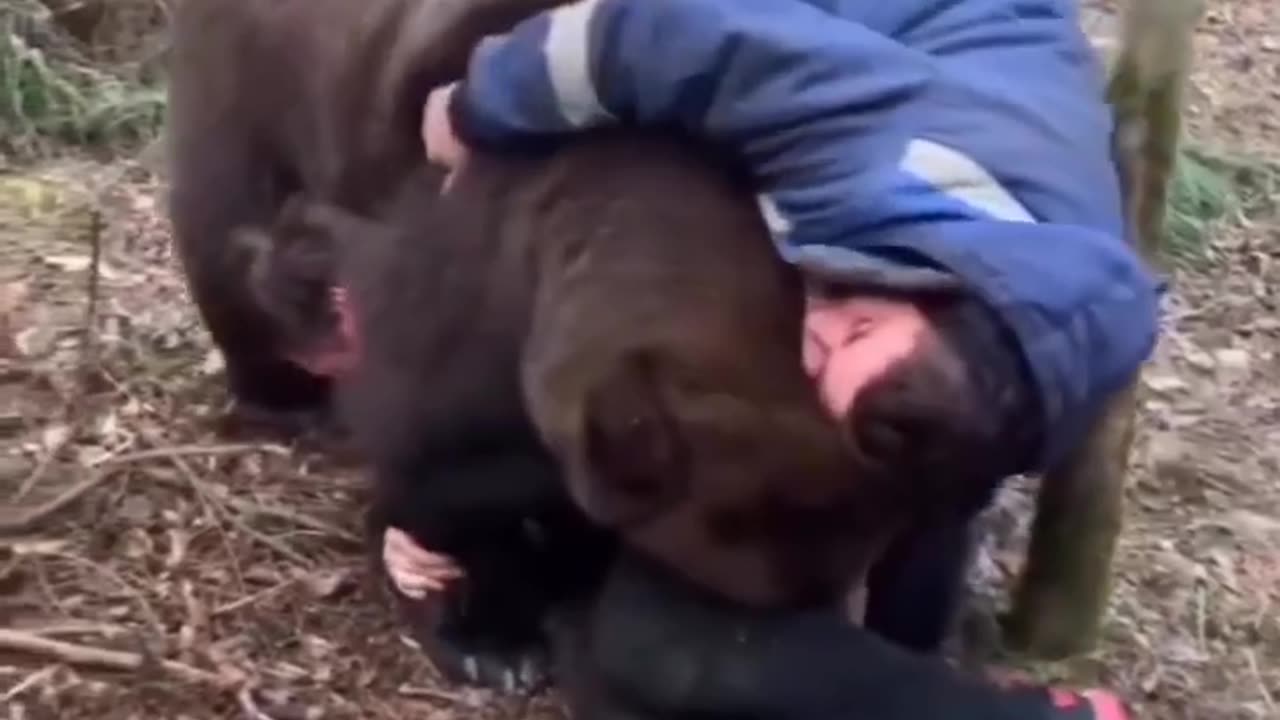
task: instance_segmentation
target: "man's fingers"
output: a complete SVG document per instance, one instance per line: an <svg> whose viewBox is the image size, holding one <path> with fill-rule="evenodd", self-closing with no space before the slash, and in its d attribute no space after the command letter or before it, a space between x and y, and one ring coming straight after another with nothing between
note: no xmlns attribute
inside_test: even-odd
<svg viewBox="0 0 1280 720"><path fill-rule="evenodd" d="M456 562L447 555L431 552L421 547L411 536L395 528L388 528L384 536L384 553L392 553L404 559L407 563L427 568L449 568L458 569Z"/></svg>
<svg viewBox="0 0 1280 720"><path fill-rule="evenodd" d="M414 555L394 546L383 547L383 559L390 564L420 573L429 573L437 575L461 575L462 569L449 557L430 553L426 556Z"/></svg>
<svg viewBox="0 0 1280 720"><path fill-rule="evenodd" d="M466 156L466 148L456 136L448 110L449 104L456 86L452 84L432 91L429 95L423 109L421 128L421 135L429 161L454 170L460 167Z"/></svg>
<svg viewBox="0 0 1280 720"><path fill-rule="evenodd" d="M459 577L463 574L462 570L450 557L434 555L422 556L406 553L396 547L386 547L384 551L384 559L386 563L395 565L410 572L445 577Z"/></svg>
<svg viewBox="0 0 1280 720"><path fill-rule="evenodd" d="M397 589L402 593L412 598L419 599L423 597L430 591L443 591L447 586L449 582L458 578L461 574L452 571L432 572L425 572L420 569L407 566L390 559L386 564L387 574Z"/></svg>
<svg viewBox="0 0 1280 720"><path fill-rule="evenodd" d="M384 533L383 560L388 576L399 591L410 598L421 599L430 591L443 591L449 582L463 577L463 572L453 559L445 555L430 552L424 549L405 533L395 528L388 528Z"/></svg>
<svg viewBox="0 0 1280 720"><path fill-rule="evenodd" d="M445 589L452 578L427 573L423 573L397 566L388 565L388 575L398 588L407 593L417 590L425 590L440 591Z"/></svg>
<svg viewBox="0 0 1280 720"><path fill-rule="evenodd" d="M443 166L449 170L441 185L441 193L447 193L453 186L455 177L466 161L468 150L455 134L448 108L456 85L450 85L431 91L424 105L421 126L421 135L427 157L430 162Z"/></svg>
<svg viewBox="0 0 1280 720"><path fill-rule="evenodd" d="M401 578L420 578L426 582L442 586L453 580L459 579L464 576L461 571L455 568L445 566L439 567L426 567L405 562L401 557L387 556L385 564L389 573Z"/></svg>
<svg viewBox="0 0 1280 720"><path fill-rule="evenodd" d="M385 547L384 552L384 561L389 566L393 565L410 572L455 577L461 576L462 571L450 557L432 555L426 558L408 554L394 547Z"/></svg>
<svg viewBox="0 0 1280 720"><path fill-rule="evenodd" d="M389 568L388 575L397 591L406 596L413 599L424 599L429 592L439 592L443 590L443 584L437 581L410 573L394 572Z"/></svg>

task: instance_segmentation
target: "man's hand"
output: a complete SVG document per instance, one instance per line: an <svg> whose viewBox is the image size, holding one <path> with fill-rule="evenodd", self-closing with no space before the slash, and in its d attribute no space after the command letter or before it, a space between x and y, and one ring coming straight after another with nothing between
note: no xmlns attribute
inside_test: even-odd
<svg viewBox="0 0 1280 720"><path fill-rule="evenodd" d="M382 556L389 578L401 593L412 599L424 599L429 591L442 592L450 581L463 577L463 572L450 557L426 551L409 535L395 528L389 527L385 530Z"/></svg>
<svg viewBox="0 0 1280 720"><path fill-rule="evenodd" d="M856 297L832 299L810 297L806 310L803 354L806 371L815 382L823 402L834 417L843 418L847 416L861 390L900 360L914 352L934 331L918 308L909 302L876 298Z"/></svg>
<svg viewBox="0 0 1280 720"><path fill-rule="evenodd" d="M451 84L434 90L429 94L423 110L421 132L426 154L429 161L443 166L450 171L442 188L442 192L448 189L454 175L463 166L469 153L468 149L458 138L454 131L448 109L457 84Z"/></svg>

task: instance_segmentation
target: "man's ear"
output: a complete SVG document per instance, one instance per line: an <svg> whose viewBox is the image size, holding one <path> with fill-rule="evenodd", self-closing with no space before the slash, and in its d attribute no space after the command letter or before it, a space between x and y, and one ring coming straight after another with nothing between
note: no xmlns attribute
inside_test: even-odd
<svg viewBox="0 0 1280 720"><path fill-rule="evenodd" d="M691 456L675 415L664 397L659 364L648 353L634 352L624 357L604 380L589 390L584 400L581 433L581 456L584 466L581 476L570 479L573 493L587 514L599 523L611 527L625 527L644 522L682 499L688 490Z"/></svg>

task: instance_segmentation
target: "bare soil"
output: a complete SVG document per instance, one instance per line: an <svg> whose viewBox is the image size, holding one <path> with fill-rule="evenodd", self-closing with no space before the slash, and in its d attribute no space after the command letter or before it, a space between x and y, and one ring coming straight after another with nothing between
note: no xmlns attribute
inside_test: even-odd
<svg viewBox="0 0 1280 720"><path fill-rule="evenodd" d="M224 397L217 379L218 361L184 294L160 206L162 182L142 164L65 161L0 179L0 691L0 714L10 718L205 719L557 717L554 698L524 701L446 687L389 622L384 599L368 579L358 544L361 483L356 471L306 449L230 442L216 431ZM1036 674L1078 684L1105 684L1134 699L1143 718L1211 720L1280 719L1280 233L1279 194L1263 186L1254 200L1214 227L1206 260L1171 271L1162 340L1148 370L1114 596L1102 647L1092 656L1034 668ZM1189 119L1194 143L1227 149L1254 162L1280 161L1280 18L1266 0L1218 0L1203 24ZM992 531L973 576L980 592L1000 598L1020 564L1033 482L1015 482L991 516ZM1107 2L1091 2L1088 25L1104 46L1114 29Z"/></svg>

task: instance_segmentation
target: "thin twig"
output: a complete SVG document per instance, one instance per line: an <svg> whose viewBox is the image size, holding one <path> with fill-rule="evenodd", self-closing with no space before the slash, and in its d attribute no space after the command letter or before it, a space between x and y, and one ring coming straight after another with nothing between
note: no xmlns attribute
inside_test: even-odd
<svg viewBox="0 0 1280 720"><path fill-rule="evenodd" d="M155 448L130 452L106 458L89 465L98 471L47 502L11 516L6 512L0 512L0 535L18 534L30 531L56 513L73 504L88 492L111 478L113 473L108 470L115 470L125 465L161 458L173 459L190 456L203 456L233 454L257 451L268 452L284 452L268 445L230 444L205 446L190 445Z"/></svg>
<svg viewBox="0 0 1280 720"><path fill-rule="evenodd" d="M212 528L217 532L219 542L225 552L239 591L243 593L245 589L244 573L220 517L220 513L205 486L177 456L169 456L173 464L181 464L181 469L185 469L184 478L177 479L159 475L152 475L152 479L175 484L182 490L191 489L194 493L197 502L206 514Z"/></svg>
<svg viewBox="0 0 1280 720"><path fill-rule="evenodd" d="M70 617L71 613L65 602L62 600L54 590L49 580L47 571L43 563L34 563L34 569L36 578L36 582L47 603L65 617Z"/></svg>
<svg viewBox="0 0 1280 720"><path fill-rule="evenodd" d="M248 720L276 720L271 716L260 708L253 697L252 691L250 687L246 685L237 694L238 701Z"/></svg>
<svg viewBox="0 0 1280 720"><path fill-rule="evenodd" d="M42 455L37 465L23 481L10 500L15 503L21 501L43 478L52 464L53 459L66 443L60 443L58 447L52 448Z"/></svg>
<svg viewBox="0 0 1280 720"><path fill-rule="evenodd" d="M473 704L466 696L460 694L423 686L402 685L396 690L399 695L409 698L424 698L438 700L460 705L469 706Z"/></svg>
<svg viewBox="0 0 1280 720"><path fill-rule="evenodd" d="M280 541L256 530L234 513L230 511L225 507L220 507L218 512L225 520L233 525L246 536L271 549L301 567L310 567L311 563L306 558ZM206 482L199 478L183 458L175 456L170 459L194 490L207 498L212 498L212 493L208 492L208 486ZM211 507L216 507L211 501Z"/></svg>
<svg viewBox="0 0 1280 720"><path fill-rule="evenodd" d="M165 627L158 614L148 601L143 593L128 582L117 572L106 564L96 563L78 556L63 552L54 552L51 556L73 565L77 566L106 578L118 587L121 592L133 599L150 627L153 634L161 637L165 632Z"/></svg>
<svg viewBox="0 0 1280 720"><path fill-rule="evenodd" d="M89 229L89 241L91 254L86 283L86 309L84 318L78 384L80 397L88 397L93 370L98 366L97 320L100 289L103 223L102 214L98 202L94 202L90 210ZM73 408L81 404L74 403Z"/></svg>
<svg viewBox="0 0 1280 720"><path fill-rule="evenodd" d="M253 604L278 593L290 587L298 582L298 578L290 578L277 584L213 609L210 614L211 618L231 613Z"/></svg>
<svg viewBox="0 0 1280 720"><path fill-rule="evenodd" d="M66 635L86 635L91 634L109 637L126 634L129 630L121 625L73 620L71 621L22 628L23 631L35 635L44 637Z"/></svg>
<svg viewBox="0 0 1280 720"><path fill-rule="evenodd" d="M49 665L37 671L32 673L11 688L2 696L0 696L0 703L6 703L12 700L31 688L51 677L57 669L58 665Z"/></svg>
<svg viewBox="0 0 1280 720"><path fill-rule="evenodd" d="M25 632L0 628L0 649L37 655L75 666L121 671L138 671L147 666L146 660L141 654L100 648L54 640ZM187 682L212 685L216 687L225 688L234 684L237 679L196 668L186 664L169 660L160 660L156 665L173 678Z"/></svg>
<svg viewBox="0 0 1280 720"><path fill-rule="evenodd" d="M113 477L114 473L106 471L99 471L69 488L59 495L42 504L10 516L6 513L0 513L0 535L8 535L25 533L34 529L49 517L71 505L91 490Z"/></svg>
<svg viewBox="0 0 1280 720"><path fill-rule="evenodd" d="M1264 703L1269 711L1273 714L1277 708L1275 700L1267 686L1266 681L1260 670L1256 654L1252 649L1246 649L1245 652L1251 671L1257 683L1259 691Z"/></svg>
<svg viewBox="0 0 1280 720"><path fill-rule="evenodd" d="M290 522L298 526L320 532L340 540L357 545L363 544L364 540L355 534L331 524L297 511L285 507L236 498L231 498L227 500L231 506L248 515L260 515Z"/></svg>
<svg viewBox="0 0 1280 720"><path fill-rule="evenodd" d="M1207 625L1207 594L1203 584L1198 584L1196 590L1196 635L1198 647L1202 652L1208 652L1207 633L1206 629Z"/></svg>
<svg viewBox="0 0 1280 720"><path fill-rule="evenodd" d="M264 452L282 456L289 454L286 449L276 445L237 443L239 444L189 445L179 445L163 447L154 447L106 457L93 462L90 466L116 466L156 459L171 459L183 457L235 455L257 452Z"/></svg>
<svg viewBox="0 0 1280 720"><path fill-rule="evenodd" d="M183 476L182 480L160 477L155 478L160 482L183 484L191 487L197 492L198 496L227 507L245 515L261 515L291 522L302 527L325 533L339 540L361 546L365 541L355 534L306 514L277 505L266 504L235 497L214 497L207 482L198 477L192 469L176 454L170 458ZM244 520L223 509L215 514L222 516L245 533L304 567L309 567L311 563L279 541L248 526Z"/></svg>

